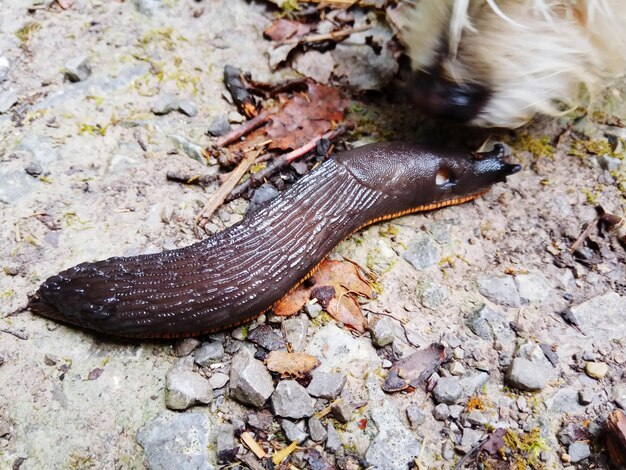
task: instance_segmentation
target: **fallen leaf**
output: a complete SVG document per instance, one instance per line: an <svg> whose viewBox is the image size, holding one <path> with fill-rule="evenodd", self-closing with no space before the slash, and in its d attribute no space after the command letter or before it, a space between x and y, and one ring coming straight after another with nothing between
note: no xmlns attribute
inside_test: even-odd
<svg viewBox="0 0 626 470"><path fill-rule="evenodd" d="M307 374L320 365L319 360L314 356L304 353L277 351L273 351L267 356L266 365L269 370L273 372L279 373L284 376L302 377Z"/></svg>
<svg viewBox="0 0 626 470"><path fill-rule="evenodd" d="M266 37L274 41L279 42L294 38L294 39L308 34L311 30L311 26L306 24L301 23L283 18L277 20L264 30L264 34Z"/></svg>
<svg viewBox="0 0 626 470"><path fill-rule="evenodd" d="M433 343L427 348L421 349L393 364L386 380L382 387L386 392L397 392L411 387L415 388L423 384L439 367L446 359L445 347L439 343Z"/></svg>
<svg viewBox="0 0 626 470"><path fill-rule="evenodd" d="M323 261L319 268L308 282L302 284L280 301L274 308L275 315L286 316L292 315L300 310L310 298L317 298L320 303L333 318L351 328L361 333L365 331L367 323L355 298L355 294L370 298L372 294L372 288L360 275L357 266L353 263L331 260ZM329 297L332 288L334 295Z"/></svg>
<svg viewBox="0 0 626 470"><path fill-rule="evenodd" d="M499 429L494 430L480 446L480 450L484 451L491 455L498 453L500 449L501 449L505 446L504 437L506 433L506 429L502 428L497 428Z"/></svg>
<svg viewBox="0 0 626 470"><path fill-rule="evenodd" d="M240 436L241 441L259 458L265 458L266 454L265 450L257 443L251 433L247 432L243 432Z"/></svg>

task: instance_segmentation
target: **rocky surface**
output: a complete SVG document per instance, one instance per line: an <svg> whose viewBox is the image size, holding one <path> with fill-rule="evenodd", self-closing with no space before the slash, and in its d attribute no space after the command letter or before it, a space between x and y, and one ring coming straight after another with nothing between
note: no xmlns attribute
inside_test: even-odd
<svg viewBox="0 0 626 470"><path fill-rule="evenodd" d="M587 113L579 109L558 119L541 119L513 132L492 131L491 140L504 140L525 170L472 203L374 225L348 238L335 251L377 274L376 297L365 305L371 329L359 337L331 319L318 303L308 303L300 314L284 320L269 313L235 330L182 341L121 341L77 329L20 310L43 279L79 262L183 247L207 235L198 231L194 219L216 185L205 188L168 182L164 173L216 174L215 161L204 157L203 149L244 119L226 98L221 74L226 63L238 66L258 80L274 81L297 76L288 68L269 70L273 52L261 36L276 14L264 2L227 1L26 2L6 0L0 9L0 287L0 468L214 468L243 461L252 468L258 462L241 437L245 431L270 454L298 438L300 446L285 463L300 468L402 468L419 458L418 468L451 468L491 431L505 428L508 462L533 468L608 468L601 425L614 408L626 409L626 298L625 249L610 232L593 230L577 252L569 248L596 216L596 206L622 217L624 208L624 95L626 87L621 81ZM346 91L361 141L428 138L478 148L487 134L444 127L418 117L411 105L385 95L363 96ZM424 383L401 392L383 393L381 387L394 362L439 341L445 346L446 360ZM274 350L303 351L318 358L320 366L304 377L273 376L262 361ZM388 51L374 57L365 32L333 53L336 60L365 48L371 69L347 59L336 72L356 63L362 72L377 70L392 58ZM248 202L238 199L220 209L206 227L211 234L242 219ZM332 63L322 51L298 55L297 69L329 80ZM254 193L252 204L255 208L276 196L278 187L268 183ZM371 87L371 73L354 74L356 88ZM521 448L541 449L534 461Z"/></svg>

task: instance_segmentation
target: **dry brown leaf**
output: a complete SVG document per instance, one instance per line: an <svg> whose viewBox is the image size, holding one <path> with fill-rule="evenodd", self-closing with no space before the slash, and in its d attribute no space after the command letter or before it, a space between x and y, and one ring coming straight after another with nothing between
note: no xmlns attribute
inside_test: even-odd
<svg viewBox="0 0 626 470"><path fill-rule="evenodd" d="M301 23L283 18L277 20L264 30L264 34L266 37L274 41L281 42L288 39L297 38L308 34L311 30L311 26L306 24Z"/></svg>
<svg viewBox="0 0 626 470"><path fill-rule="evenodd" d="M274 308L275 314L281 316L289 316L299 311L314 294L321 304L332 317L349 327L361 333L365 331L367 323L353 294L372 297L372 288L360 275L357 267L354 263L330 260L326 260L320 264L319 268L309 282L301 285L280 301ZM326 296L330 291L325 288L331 287L334 291L332 295Z"/></svg>
<svg viewBox="0 0 626 470"><path fill-rule="evenodd" d="M277 351L271 351L266 360L266 365L269 370L273 372L279 373L284 376L288 375L295 377L301 377L320 365L319 360L314 356L304 353Z"/></svg>

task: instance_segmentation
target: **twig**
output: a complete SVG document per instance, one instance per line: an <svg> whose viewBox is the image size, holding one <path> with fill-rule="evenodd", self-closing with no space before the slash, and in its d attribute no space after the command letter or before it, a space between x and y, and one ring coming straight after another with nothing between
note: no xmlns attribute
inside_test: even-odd
<svg viewBox="0 0 626 470"><path fill-rule="evenodd" d="M226 146L230 144L259 127L266 124L270 119L270 112L264 112L247 121L237 128L221 137L217 142L217 146Z"/></svg>
<svg viewBox="0 0 626 470"><path fill-rule="evenodd" d="M22 340L27 340L30 336L26 333L11 329L0 329L0 331L14 336Z"/></svg>
<svg viewBox="0 0 626 470"><path fill-rule="evenodd" d="M185 184L205 186L215 181L216 177L213 175L193 175L183 174L172 171L168 171L166 174L167 181L168 180Z"/></svg>
<svg viewBox="0 0 626 470"><path fill-rule="evenodd" d="M260 153L257 149L256 151L249 152L233 171L229 173L227 178L205 205L200 213L196 218L196 222L199 227L204 227L214 212L222 205L226 198L248 170Z"/></svg>
<svg viewBox="0 0 626 470"><path fill-rule="evenodd" d="M573 253L578 250L594 229L597 225L601 217L596 217L583 231L570 248L570 253Z"/></svg>
<svg viewBox="0 0 626 470"><path fill-rule="evenodd" d="M301 147L290 152L275 158L272 162L263 169L253 175L247 180L233 189L226 199L226 201L231 201L239 197L249 188L253 188L261 184L267 178L292 162L315 148L318 142L322 139L332 139L346 132L346 125L339 125L334 129L320 136L316 137Z"/></svg>
<svg viewBox="0 0 626 470"><path fill-rule="evenodd" d="M278 43L281 44L299 44L316 42L320 42L328 40L335 40L344 38L354 33L361 32L371 29L371 26L361 26L323 34L314 34L300 37L296 39L288 40Z"/></svg>

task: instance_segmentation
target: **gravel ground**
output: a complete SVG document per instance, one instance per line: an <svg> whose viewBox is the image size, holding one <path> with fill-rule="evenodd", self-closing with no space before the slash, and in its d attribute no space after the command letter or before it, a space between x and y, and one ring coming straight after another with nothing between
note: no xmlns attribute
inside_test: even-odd
<svg viewBox="0 0 626 470"><path fill-rule="evenodd" d="M525 170L475 202L371 227L345 240L335 251L380 274L377 298L365 306L371 318L380 317L373 330L358 338L310 306L305 314L283 321L268 314L248 327L194 341L179 342L117 341L57 324L25 311L11 316L46 277L81 261L152 252L188 245L200 237L193 220L212 190L166 182L166 169L191 174L215 171L193 157L212 140L205 133L215 119L242 120L225 98L221 72L226 64L236 65L260 80L277 80L294 72L270 72L261 32L274 18L264 4L239 1L80 1L65 10L44 1L28 13L20 0L7 0L0 10L0 89L0 391L0 468L213 468L240 457L250 468L259 464L239 439L245 431L260 443L301 441L289 462L299 468L364 467L403 469L410 462L430 468L451 468L495 427L509 430L508 459L538 468L608 468L601 424L614 407L626 408L626 314L625 251L615 237L594 230L575 256L568 249L596 214L595 205L620 216L624 213L626 185L623 147L626 85L618 82L587 115L578 110L560 119L542 119L514 132L463 131L425 122L413 114L410 106L381 94L354 95L352 108L360 143L391 138L452 138L473 146L487 138L506 141ZM381 386L393 362L435 342L443 342L450 359L428 380L431 388L385 394ZM271 375L262 361L268 350L285 349L286 342L320 360L310 384ZM240 220L247 204L237 200L218 211L209 225L216 230ZM264 342L245 338L262 327ZM314 414L332 404L332 412L320 418Z"/></svg>

